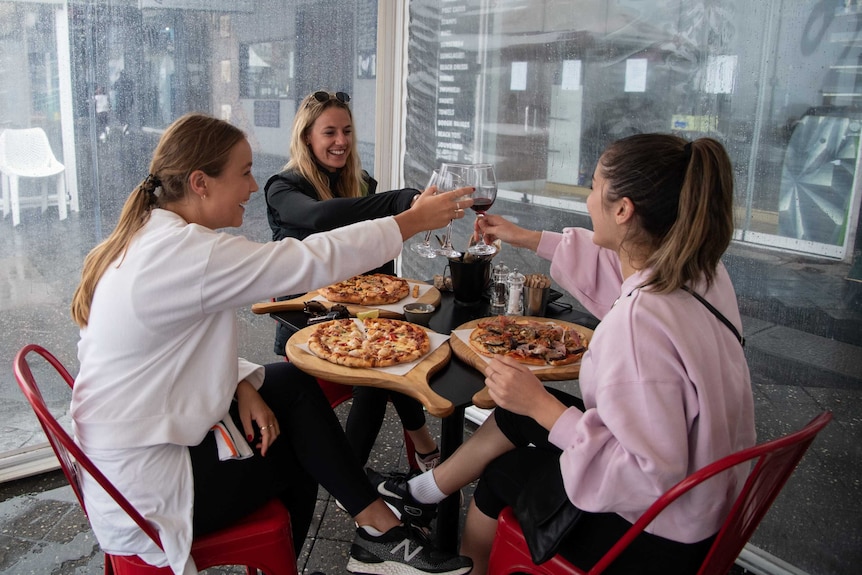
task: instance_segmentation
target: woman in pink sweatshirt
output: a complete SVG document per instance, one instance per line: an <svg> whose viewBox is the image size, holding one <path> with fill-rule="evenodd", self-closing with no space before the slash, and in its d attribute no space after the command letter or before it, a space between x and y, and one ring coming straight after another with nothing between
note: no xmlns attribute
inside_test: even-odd
<svg viewBox="0 0 862 575"><path fill-rule="evenodd" d="M755 443L752 390L740 334L742 325L732 283L720 260L733 235L733 172L723 145L706 137L690 143L674 135L641 134L614 142L599 158L587 203L594 230L567 228L562 233L529 231L493 214L478 222L488 242L498 238L551 260L551 276L601 321L583 358L579 382L582 399L546 387L524 366L505 358L490 361L485 380L498 407L470 440L436 469L410 479L371 473L372 483L381 482L408 503L431 504L480 478L468 515L460 551L474 559L474 574L485 572L500 510L514 503L540 469L548 486L561 484L570 503L583 514L558 551L582 568L588 569L663 492L704 465ZM740 466L692 490L664 511L617 561L607 573L695 573L748 473Z"/></svg>

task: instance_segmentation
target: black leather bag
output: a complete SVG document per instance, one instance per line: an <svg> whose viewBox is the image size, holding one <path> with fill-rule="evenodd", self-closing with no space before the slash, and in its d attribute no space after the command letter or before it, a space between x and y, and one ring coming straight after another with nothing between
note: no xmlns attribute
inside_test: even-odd
<svg viewBox="0 0 862 575"><path fill-rule="evenodd" d="M521 526L534 564L544 563L556 554L561 543L577 523L583 512L573 505L566 494L559 468L559 463L555 461L541 469L533 475L521 492L512 510Z"/></svg>

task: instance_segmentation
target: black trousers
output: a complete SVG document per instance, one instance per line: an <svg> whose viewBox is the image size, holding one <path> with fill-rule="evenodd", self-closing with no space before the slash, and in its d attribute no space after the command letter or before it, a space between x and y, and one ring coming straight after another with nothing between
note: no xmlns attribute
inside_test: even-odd
<svg viewBox="0 0 862 575"><path fill-rule="evenodd" d="M423 406L415 399L403 394L369 386L353 386L353 402L345 426L349 442L353 451L360 463L364 466L367 462L385 418L387 402L391 400L404 428L409 431L415 431L421 429L426 422Z"/></svg>
<svg viewBox="0 0 862 575"><path fill-rule="evenodd" d="M387 402L391 400L404 428L410 431L420 430L426 423L424 409L420 402L406 395L368 386L354 386L353 391L353 402L345 426L351 447L361 465L365 465L372 450L385 418ZM284 356L286 343L293 332L280 322L276 327L274 350L276 354Z"/></svg>
<svg viewBox="0 0 862 575"><path fill-rule="evenodd" d="M494 413L497 424L505 436L516 445L515 449L494 460L483 472L474 494L474 500L481 511L490 517L497 517L504 507L513 505L536 469L554 467L559 471L560 449L548 441L548 431L530 418L515 414L498 407ZM682 575L696 573L715 537L691 544L685 544L647 533L641 533L604 573L622 575L629 574ZM561 545L559 553L582 570L589 570L632 525L616 513L592 513L584 511L577 524ZM547 389L565 404L584 410L584 405L580 399L555 389Z"/></svg>
<svg viewBox="0 0 862 575"><path fill-rule="evenodd" d="M300 552L312 521L319 484L340 501L353 517L379 497L352 452L340 424L315 379L288 362L265 365L265 380L259 392L278 419L281 434L262 458L257 450L253 457L242 460L219 461L214 434L209 433L201 444L189 448L194 476L194 533L198 535L224 528L277 496L290 511L295 551ZM238 427L243 430L235 403L230 413ZM255 426L255 440L249 444L255 444L259 438L259 431Z"/></svg>

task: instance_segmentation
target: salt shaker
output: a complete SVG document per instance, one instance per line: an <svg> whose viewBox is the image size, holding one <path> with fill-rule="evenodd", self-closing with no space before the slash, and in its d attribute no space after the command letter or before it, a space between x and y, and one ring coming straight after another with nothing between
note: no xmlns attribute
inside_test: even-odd
<svg viewBox="0 0 862 575"><path fill-rule="evenodd" d="M508 301L507 297L508 293L508 288L507 284L509 272L509 268L504 264L497 264L493 269L492 280L491 307L498 309L501 313L505 311Z"/></svg>
<svg viewBox="0 0 862 575"><path fill-rule="evenodd" d="M523 310L522 301L522 293L526 277L515 269L514 271L509 274L507 279L508 291L507 315L522 315Z"/></svg>

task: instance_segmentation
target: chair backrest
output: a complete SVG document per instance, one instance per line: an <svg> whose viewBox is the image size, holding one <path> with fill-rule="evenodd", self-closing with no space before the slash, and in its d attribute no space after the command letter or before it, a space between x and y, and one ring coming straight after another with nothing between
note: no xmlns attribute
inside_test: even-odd
<svg viewBox="0 0 862 575"><path fill-rule="evenodd" d="M43 169L57 163L46 134L43 129L37 127L25 129L7 129L0 133L0 169L7 168L22 172Z"/></svg>
<svg viewBox="0 0 862 575"><path fill-rule="evenodd" d="M733 505L697 575L723 575L727 573L816 436L832 420L832 412L825 411L813 419L799 431L755 446L727 456L697 471L670 489L657 499L627 532L590 571L590 574L603 572L629 544L645 529L662 510L679 497L707 479L738 465L756 460L743 488Z"/></svg>
<svg viewBox="0 0 862 575"><path fill-rule="evenodd" d="M732 467L735 461L742 462L757 459L741 493L735 502L700 570L698 575L722 575L726 574L788 480L817 435L832 420L832 412L826 411L812 419L802 430L762 444L728 457L727 468ZM704 468L702 481L713 475Z"/></svg>
<svg viewBox="0 0 862 575"><path fill-rule="evenodd" d="M33 353L40 355L54 368L71 388L75 382L68 371L56 357L39 345L29 344L21 349L16 355L13 366L15 376L19 386L33 409L59 461L64 474L71 485L86 515L86 510L79 480L81 468L96 480L100 485L161 549L162 545L157 532L99 470L85 454L51 413L34 378L27 359L28 354Z"/></svg>

